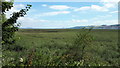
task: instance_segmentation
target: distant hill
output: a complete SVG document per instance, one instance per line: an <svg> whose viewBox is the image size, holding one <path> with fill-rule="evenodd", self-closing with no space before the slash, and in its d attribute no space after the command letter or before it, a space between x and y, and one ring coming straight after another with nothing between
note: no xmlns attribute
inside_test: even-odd
<svg viewBox="0 0 120 68"><path fill-rule="evenodd" d="M120 24L115 24L117 25L106 25L94 26L79 26L68 28L71 29L79 29L86 28L86 29L94 27L92 28L95 29L120 29Z"/></svg>
<svg viewBox="0 0 120 68"><path fill-rule="evenodd" d="M69 28L67 29L81 29L85 27L89 27L87 26L78 26Z"/></svg>
<svg viewBox="0 0 120 68"><path fill-rule="evenodd" d="M69 28L46 28L49 29L81 29L86 28L87 29L91 28L96 29L120 29L120 24L117 24L113 25L106 25L94 26L77 26ZM28 27L24 28L19 28L22 29L45 29L43 28L37 28Z"/></svg>

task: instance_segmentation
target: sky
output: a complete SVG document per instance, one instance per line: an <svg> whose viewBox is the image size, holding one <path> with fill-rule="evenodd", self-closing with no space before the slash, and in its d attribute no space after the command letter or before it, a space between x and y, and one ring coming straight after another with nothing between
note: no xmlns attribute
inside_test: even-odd
<svg viewBox="0 0 120 68"><path fill-rule="evenodd" d="M103 25L107 25L118 24L118 2L105 2L102 0L99 2L16 2L14 3L14 7L9 11L7 11L6 15L8 19L11 15L10 14L14 12L16 12L23 8L25 8L27 4L31 4L32 5L31 9L26 13L28 14L24 16L26 17L23 17L19 18L17 22L22 24L21 25L20 28L40 28L44 29L59 28L68 28L78 26L87 26L96 25L94 26Z"/></svg>

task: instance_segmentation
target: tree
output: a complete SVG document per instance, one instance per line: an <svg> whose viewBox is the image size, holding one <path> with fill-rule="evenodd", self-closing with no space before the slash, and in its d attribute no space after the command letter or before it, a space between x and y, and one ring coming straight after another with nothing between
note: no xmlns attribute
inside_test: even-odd
<svg viewBox="0 0 120 68"><path fill-rule="evenodd" d="M18 29L19 25L20 24L14 25L17 23L17 19L20 17L24 17L26 14L28 10L29 12L29 8L30 9L32 5L27 5L25 9L22 9L18 12L14 12L10 18L5 20L3 20L2 21L2 43L3 45L7 45L14 44L16 40L15 40L14 36L16 31L18 31L19 27ZM7 10L8 12L10 8L11 9L13 6L13 2L2 2L2 11L1 15L3 19L4 19L5 15L5 13ZM3 16L4 16L4 17L3 18Z"/></svg>

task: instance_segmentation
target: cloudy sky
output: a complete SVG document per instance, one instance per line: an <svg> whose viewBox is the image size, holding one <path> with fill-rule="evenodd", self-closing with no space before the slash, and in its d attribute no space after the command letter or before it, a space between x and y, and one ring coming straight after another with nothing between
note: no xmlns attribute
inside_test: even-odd
<svg viewBox="0 0 120 68"><path fill-rule="evenodd" d="M80 26L97 25L105 25L118 24L118 2L103 2L102 0L99 2L16 2L15 1L14 6L9 12L5 13L7 14L7 18L9 18L11 13L13 12L17 12L18 11L22 8L26 8L24 7L28 4L31 4L32 6L32 7L25 17L20 18L19 17L18 22L21 23L21 28L67 28L76 26Z"/></svg>

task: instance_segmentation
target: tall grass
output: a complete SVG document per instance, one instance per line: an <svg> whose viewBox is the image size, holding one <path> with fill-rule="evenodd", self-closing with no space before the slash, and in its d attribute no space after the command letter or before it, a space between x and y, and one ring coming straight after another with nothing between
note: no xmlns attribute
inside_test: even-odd
<svg viewBox="0 0 120 68"><path fill-rule="evenodd" d="M119 61L118 55L119 56L117 41L116 31L114 30L97 30L87 29L84 29L80 30L53 30L55 31L49 30L41 30L33 33L33 29L31 32L30 30L26 31L22 30L22 32L18 32L20 33L16 35L21 38L18 40L15 46L16 47L11 47L11 50L7 50L3 52L3 65L14 66L16 65L21 66L60 66L113 66L113 65L117 66L119 65L118 61ZM109 37L110 35L111 37L111 38Z"/></svg>

